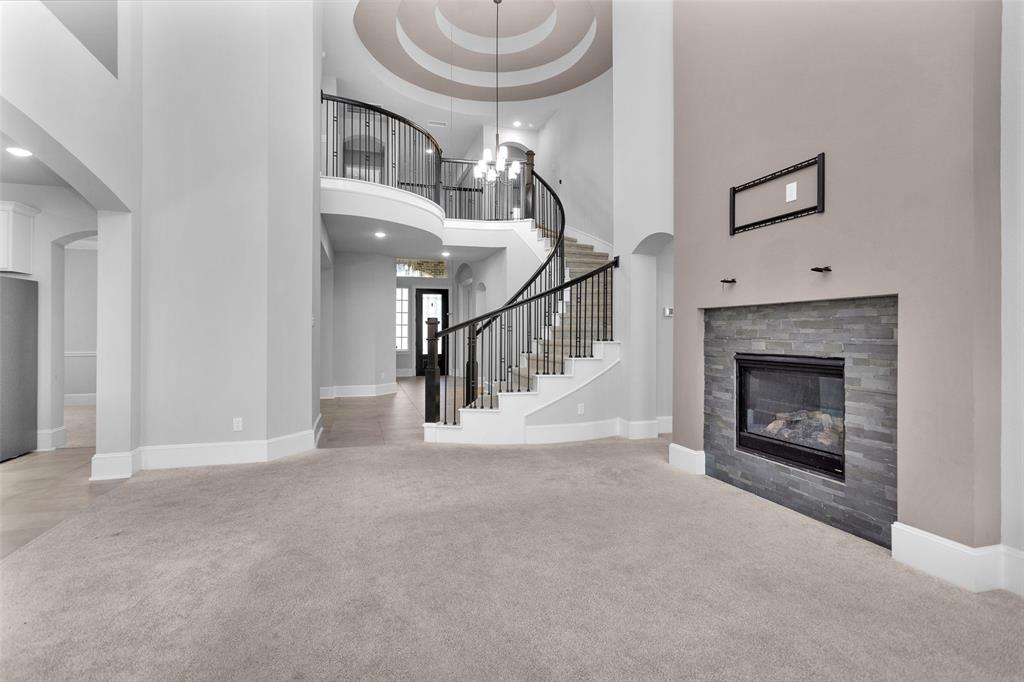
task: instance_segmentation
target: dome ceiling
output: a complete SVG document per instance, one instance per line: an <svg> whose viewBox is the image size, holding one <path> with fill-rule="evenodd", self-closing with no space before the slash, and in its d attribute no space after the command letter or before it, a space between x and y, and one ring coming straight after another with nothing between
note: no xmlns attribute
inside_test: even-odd
<svg viewBox="0 0 1024 682"><path fill-rule="evenodd" d="M467 100L488 101L494 99L495 4L489 0L360 0L354 14L354 25L361 42L378 62L401 79L431 91ZM575 88L605 72L611 65L611 6L609 0L504 0L500 6L499 63L501 99L508 102L546 97Z"/></svg>

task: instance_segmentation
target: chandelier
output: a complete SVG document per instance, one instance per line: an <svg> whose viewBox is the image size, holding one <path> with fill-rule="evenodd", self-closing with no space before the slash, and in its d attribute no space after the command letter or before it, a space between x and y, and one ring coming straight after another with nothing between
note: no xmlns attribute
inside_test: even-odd
<svg viewBox="0 0 1024 682"><path fill-rule="evenodd" d="M491 148L484 148L482 157L473 168L473 175L475 179L483 179L489 183L495 182L504 175L508 182L514 181L521 171L520 161L515 160L508 164L508 150L506 146L499 144L499 47L498 43L499 35L499 12L501 0L493 0L496 9L495 30L495 138L494 153Z"/></svg>

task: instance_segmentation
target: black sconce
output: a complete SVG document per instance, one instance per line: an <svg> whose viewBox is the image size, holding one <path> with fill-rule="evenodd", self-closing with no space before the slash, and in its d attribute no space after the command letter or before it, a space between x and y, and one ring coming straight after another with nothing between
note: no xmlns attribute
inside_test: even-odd
<svg viewBox="0 0 1024 682"><path fill-rule="evenodd" d="M818 266L813 268L812 266L811 271L819 273L827 273L832 271L831 266Z"/></svg>
<svg viewBox="0 0 1024 682"><path fill-rule="evenodd" d="M726 278L719 281L723 284L735 284L737 280L734 278Z"/></svg>

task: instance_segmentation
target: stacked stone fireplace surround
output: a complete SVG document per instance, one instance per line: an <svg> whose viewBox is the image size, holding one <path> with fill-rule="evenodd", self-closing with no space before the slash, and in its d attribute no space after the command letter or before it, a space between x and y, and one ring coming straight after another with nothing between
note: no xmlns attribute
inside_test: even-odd
<svg viewBox="0 0 1024 682"><path fill-rule="evenodd" d="M891 524L897 519L896 466L897 297L890 296L705 310L705 399L704 444L706 474L886 547L891 547ZM845 479L838 480L736 448L737 371L735 355L739 353L843 358L845 379Z"/></svg>

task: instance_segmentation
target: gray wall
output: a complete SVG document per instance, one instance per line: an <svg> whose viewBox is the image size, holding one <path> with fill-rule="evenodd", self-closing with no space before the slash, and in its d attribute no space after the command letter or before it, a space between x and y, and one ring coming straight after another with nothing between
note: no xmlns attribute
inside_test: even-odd
<svg viewBox="0 0 1024 682"><path fill-rule="evenodd" d="M698 450L703 448L702 308L899 294L899 521L974 547L1000 542L999 105L1000 4L993 2L838 3L679 3L674 11L676 254L674 442ZM821 152L828 154L826 213L728 237L728 188ZM816 265L831 265L834 271L825 277L808 271ZM726 288L718 281L733 276L739 283Z"/></svg>
<svg viewBox="0 0 1024 682"><path fill-rule="evenodd" d="M573 96L561 98L559 108L544 125L539 134L536 155L537 172L551 185L563 203L567 224L606 241L612 242L612 111L611 107L612 85L612 70L571 91Z"/></svg>
<svg viewBox="0 0 1024 682"><path fill-rule="evenodd" d="M315 8L305 3L233 4L152 2L145 5L142 24L143 59L142 136L144 142L141 263L143 374L143 445L156 445L264 439L310 430L313 422L312 338L313 290L319 219L315 206L317 117L316 106L320 58ZM243 431L232 431L232 418L243 417Z"/></svg>
<svg viewBox="0 0 1024 682"><path fill-rule="evenodd" d="M395 262L392 256L335 252L334 257L334 272L333 386L377 386L394 383L396 376L394 329Z"/></svg>
<svg viewBox="0 0 1024 682"><path fill-rule="evenodd" d="M64 394L95 394L96 390L97 257L97 250L74 248L65 248L65 267L64 286L65 290L64 313Z"/></svg>

